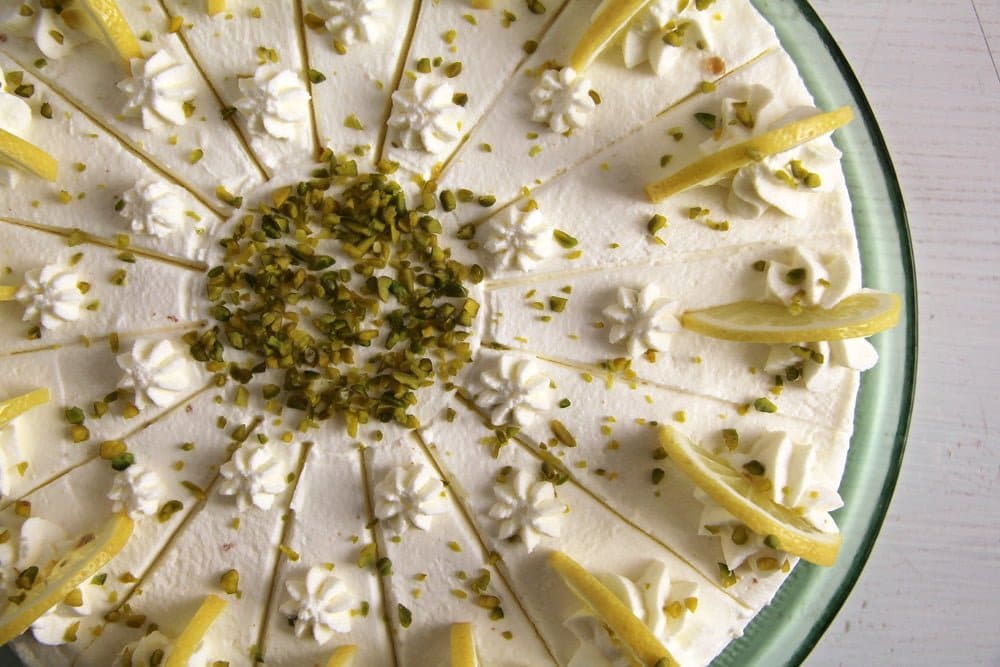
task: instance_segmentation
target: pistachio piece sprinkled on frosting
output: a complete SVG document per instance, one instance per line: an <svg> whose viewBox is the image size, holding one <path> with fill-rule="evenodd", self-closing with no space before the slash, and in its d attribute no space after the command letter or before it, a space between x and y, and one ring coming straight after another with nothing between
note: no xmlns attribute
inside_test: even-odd
<svg viewBox="0 0 1000 667"><path fill-rule="evenodd" d="M518 537L529 552L533 551L544 537L560 537L562 517L568 510L568 506L556 496L555 487L551 482L538 480L523 469L506 476L505 480L494 485L495 501L489 511L489 516L498 521L497 532L498 538L503 540Z"/></svg>
<svg viewBox="0 0 1000 667"><path fill-rule="evenodd" d="M629 25L622 43L622 51L626 67L633 68L648 61L655 74L662 76L669 72L681 49L701 51L711 50L713 42L707 15L697 8L694 3L680 3L675 0L655 0Z"/></svg>
<svg viewBox="0 0 1000 667"><path fill-rule="evenodd" d="M846 296L860 290L860 280L850 267L846 259L840 255L829 257L823 256L807 247L795 246L784 251L782 256L767 263L766 274L766 300L779 301L788 305L832 307Z"/></svg>
<svg viewBox="0 0 1000 667"><path fill-rule="evenodd" d="M171 53L162 49L147 59L135 58L130 61L131 78L120 81L117 86L128 97L122 112L127 116L141 117L143 126L146 130L153 130L172 125L179 126L186 124L188 117L184 104L195 97L194 73L188 65L178 62Z"/></svg>
<svg viewBox="0 0 1000 667"><path fill-rule="evenodd" d="M596 108L597 104L591 95L592 86L590 80L581 76L571 67L565 67L559 70L549 69L542 74L540 81L530 94L530 98L533 105L532 121L548 124L552 132L563 133L584 126Z"/></svg>
<svg viewBox="0 0 1000 667"><path fill-rule="evenodd" d="M352 609L356 599L347 589L343 581L322 565L317 565L310 568L302 578L291 578L284 583L289 597L278 609L292 621L297 638L309 635L319 644L324 644L332 639L335 634L350 632Z"/></svg>

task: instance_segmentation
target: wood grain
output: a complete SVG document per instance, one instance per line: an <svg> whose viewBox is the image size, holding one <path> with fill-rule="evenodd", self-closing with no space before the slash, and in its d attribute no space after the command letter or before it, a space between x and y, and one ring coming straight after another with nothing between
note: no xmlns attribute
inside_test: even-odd
<svg viewBox="0 0 1000 667"><path fill-rule="evenodd" d="M1000 2L993 0L814 0L813 4L845 52L872 103L899 174L907 205L917 267L920 347L916 404L902 474L884 527L871 558L854 592L806 664L811 665L1000 665L1000 439L1000 269L1000 33Z"/></svg>

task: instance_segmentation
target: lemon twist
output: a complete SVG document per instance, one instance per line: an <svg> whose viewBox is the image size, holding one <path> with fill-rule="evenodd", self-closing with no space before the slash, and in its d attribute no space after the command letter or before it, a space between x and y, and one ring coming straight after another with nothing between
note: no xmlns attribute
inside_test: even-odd
<svg viewBox="0 0 1000 667"><path fill-rule="evenodd" d="M672 462L702 490L752 531L767 538L775 548L818 565L830 566L835 563L842 541L840 533L823 532L793 510L773 502L767 492L757 490L750 479L701 447L670 425L661 425L658 432L660 442Z"/></svg>
<svg viewBox="0 0 1000 667"><path fill-rule="evenodd" d="M55 158L33 144L19 137L4 130L0 129L0 163L5 163L33 174L51 182L56 180L58 169L58 164Z"/></svg>
<svg viewBox="0 0 1000 667"><path fill-rule="evenodd" d="M357 651L357 646L353 645L346 645L336 648L324 667L347 667L352 664Z"/></svg>
<svg viewBox="0 0 1000 667"><path fill-rule="evenodd" d="M94 574L123 549L132 534L133 522L126 514L115 514L97 533L84 536L71 551L58 561L50 572L32 586L20 603L9 603L0 616L0 645L5 644L21 634L46 612L61 601L82 583Z"/></svg>
<svg viewBox="0 0 1000 667"><path fill-rule="evenodd" d="M451 667L478 667L479 663L477 657L471 623L464 622L462 623L452 623L450 631L450 651Z"/></svg>
<svg viewBox="0 0 1000 667"><path fill-rule="evenodd" d="M792 308L782 304L745 301L685 312L681 317L682 327L710 337L741 342L773 344L815 342L866 337L895 326L898 322L901 310L901 299L896 294L870 290L864 290L843 299L831 308L811 307Z"/></svg>
<svg viewBox="0 0 1000 667"><path fill-rule="evenodd" d="M834 111L818 114L771 130L706 156L660 180L646 185L645 190L650 200L655 203L690 188L715 181L724 175L767 157L784 152L846 125L853 117L852 108L844 106Z"/></svg>
<svg viewBox="0 0 1000 667"><path fill-rule="evenodd" d="M48 388L40 388L5 400L0 402L0 428L5 426L21 414L30 409L49 402L50 398L50 394Z"/></svg>
<svg viewBox="0 0 1000 667"><path fill-rule="evenodd" d="M80 4L86 15L91 21L99 39L114 51L127 64L131 59L143 57L139 42L120 9L115 0L80 0Z"/></svg>
<svg viewBox="0 0 1000 667"><path fill-rule="evenodd" d="M584 71L616 38L629 24L642 9L651 4L651 0L607 0L601 7L575 48L570 60L570 66L578 72Z"/></svg>
<svg viewBox="0 0 1000 667"><path fill-rule="evenodd" d="M226 600L211 594L206 596L202 603L175 641L169 654L164 663L164 667L186 667L211 625L227 606Z"/></svg>
<svg viewBox="0 0 1000 667"><path fill-rule="evenodd" d="M582 566L563 552L555 551L549 556L548 563L561 577L570 589L583 604L607 625L615 637L623 643L637 663L651 667L670 667L678 664L668 651L647 626L633 614L617 596Z"/></svg>

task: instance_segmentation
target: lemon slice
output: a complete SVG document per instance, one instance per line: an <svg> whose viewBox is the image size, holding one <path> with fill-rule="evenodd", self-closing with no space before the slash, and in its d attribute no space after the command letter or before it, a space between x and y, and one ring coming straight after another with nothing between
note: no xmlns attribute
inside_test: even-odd
<svg viewBox="0 0 1000 667"><path fill-rule="evenodd" d="M36 146L0 128L0 163L6 163L34 174L48 181L55 181L57 176L58 164L55 158Z"/></svg>
<svg viewBox="0 0 1000 667"><path fill-rule="evenodd" d="M650 200L655 203L685 190L716 180L724 175L761 159L784 152L843 126L853 119L853 110L845 106L831 112L822 113L770 130L743 142L728 147L700 159L661 180L646 185L645 189Z"/></svg>
<svg viewBox="0 0 1000 667"><path fill-rule="evenodd" d="M49 392L47 388L41 388L5 400L0 402L0 428L5 426L16 417L30 409L49 402L50 398Z"/></svg>
<svg viewBox="0 0 1000 667"><path fill-rule="evenodd" d="M776 541L776 548L819 565L832 566L836 560L842 540L840 533L822 532L793 510L773 502L766 493L754 490L751 480L695 443L671 426L662 424L659 429L659 440L672 462L702 490L755 533L769 537L772 544Z"/></svg>
<svg viewBox="0 0 1000 667"><path fill-rule="evenodd" d="M94 24L100 40L107 45L127 63L134 58L142 58L142 51L138 40L118 6L114 0L81 0L80 5Z"/></svg>
<svg viewBox="0 0 1000 667"><path fill-rule="evenodd" d="M16 294L19 288L16 286L0 285L0 301L10 301L16 299Z"/></svg>
<svg viewBox="0 0 1000 667"><path fill-rule="evenodd" d="M5 644L25 631L31 624L64 598L118 554L128 541L133 529L133 521L125 514L116 514L95 534L89 534L80 539L75 547L59 561L51 571L28 591L20 604L9 603L0 616L0 645Z"/></svg>
<svg viewBox="0 0 1000 667"><path fill-rule="evenodd" d="M677 666L676 662L669 652L643 622L638 619L610 590L584 568L566 554L555 550L549 557L549 564L562 578L569 588L594 614L600 618L632 654L633 659L642 665Z"/></svg>
<svg viewBox="0 0 1000 667"><path fill-rule="evenodd" d="M209 627L227 606L226 600L210 594L204 600L175 641L171 650L164 663L164 667L186 667L191 657L197 650Z"/></svg>
<svg viewBox="0 0 1000 667"><path fill-rule="evenodd" d="M224 12L226 9L226 0L206 0L206 11L211 16Z"/></svg>
<svg viewBox="0 0 1000 667"><path fill-rule="evenodd" d="M345 645L337 648L326 663L326 667L347 667L352 664L355 655L357 651L357 646L353 645Z"/></svg>
<svg viewBox="0 0 1000 667"><path fill-rule="evenodd" d="M451 667L478 667L479 663L477 657L471 623L464 622L462 623L452 623L450 631L450 643Z"/></svg>
<svg viewBox="0 0 1000 667"><path fill-rule="evenodd" d="M895 326L898 322L901 309L901 301L898 295L874 290L863 290L843 299L832 308L810 307L792 309L782 304L746 301L686 312L682 315L682 324L685 328L710 337L742 342L774 344L827 341L866 337Z"/></svg>
<svg viewBox="0 0 1000 667"><path fill-rule="evenodd" d="M570 66L579 73L584 71L614 40L628 25L641 10L651 3L651 0L607 0L599 10L583 36L578 43L570 59Z"/></svg>

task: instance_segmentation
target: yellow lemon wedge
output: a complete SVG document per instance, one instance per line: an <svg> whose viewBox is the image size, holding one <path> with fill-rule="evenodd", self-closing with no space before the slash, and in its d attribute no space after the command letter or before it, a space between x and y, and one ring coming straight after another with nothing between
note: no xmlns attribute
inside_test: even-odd
<svg viewBox="0 0 1000 667"><path fill-rule="evenodd" d="M0 129L0 162L19 168L49 181L55 181L57 176L58 164L55 158L33 144L4 130Z"/></svg>
<svg viewBox="0 0 1000 667"><path fill-rule="evenodd" d="M596 616L602 620L631 653L633 658L638 664L657 667L674 666L678 664L668 651L644 623L634 615L618 597L582 566L563 552L555 551L548 558L549 565L558 573L569 588Z"/></svg>
<svg viewBox="0 0 1000 667"><path fill-rule="evenodd" d="M134 58L142 58L142 51L138 40L118 6L114 0L80 0L80 6L94 25L100 39L127 63Z"/></svg>
<svg viewBox="0 0 1000 667"><path fill-rule="evenodd" d="M0 301L10 301L16 299L16 294L19 288L16 286L0 285Z"/></svg>
<svg viewBox="0 0 1000 667"><path fill-rule="evenodd" d="M202 603L175 641L171 650L164 663L164 667L186 667L191 657L197 650L209 627L227 606L226 600L211 594L206 596Z"/></svg>
<svg viewBox="0 0 1000 667"><path fill-rule="evenodd" d="M50 401L50 394L48 388L40 388L5 400L0 402L0 428L4 427L15 418L21 414L33 408L46 403Z"/></svg>
<svg viewBox="0 0 1000 667"><path fill-rule="evenodd" d="M606 0L599 10L575 48L570 60L570 66L579 73L585 71L629 24L642 9L651 4L651 0Z"/></svg>
<svg viewBox="0 0 1000 667"><path fill-rule="evenodd" d="M0 616L0 645L6 644L26 630L35 621L95 573L123 549L132 534L133 522L126 514L116 514L95 534L87 534L79 540L74 548L58 561L52 570L29 589L20 604L9 603Z"/></svg>
<svg viewBox="0 0 1000 667"><path fill-rule="evenodd" d="M739 169L755 161L784 152L846 125L853 117L852 108L844 106L834 111L818 114L768 131L745 141L722 149L680 169L676 172L658 181L646 185L645 189L650 200L654 203L691 188L714 181L728 173Z"/></svg>
<svg viewBox="0 0 1000 667"><path fill-rule="evenodd" d="M895 326L898 322L901 310L901 301L898 295L874 290L864 290L845 298L831 308L811 307L791 308L783 304L745 301L685 312L682 316L682 327L709 337L741 342L774 344L827 341L866 337Z"/></svg>
<svg viewBox="0 0 1000 667"><path fill-rule="evenodd" d="M450 631L450 647L451 667L478 667L479 663L477 657L471 623L463 622L461 623L452 623Z"/></svg>
<svg viewBox="0 0 1000 667"><path fill-rule="evenodd" d="M345 645L337 648L330 657L326 663L326 667L347 667L352 664L357 651L357 646L353 645Z"/></svg>
<svg viewBox="0 0 1000 667"><path fill-rule="evenodd" d="M769 538L769 542L776 548L819 565L830 566L835 563L842 540L840 533L822 532L793 510L773 502L766 492L757 491L749 478L692 441L670 425L660 425L658 433L660 442L672 462L702 490L755 533Z"/></svg>

